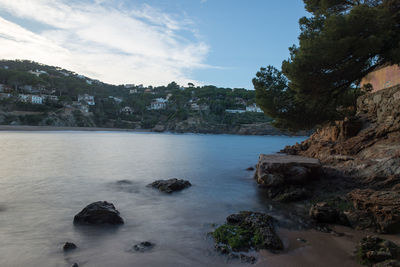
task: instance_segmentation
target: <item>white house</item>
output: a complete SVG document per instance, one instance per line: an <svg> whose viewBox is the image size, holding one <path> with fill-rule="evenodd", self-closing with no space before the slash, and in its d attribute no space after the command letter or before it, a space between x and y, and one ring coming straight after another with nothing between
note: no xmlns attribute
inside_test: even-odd
<svg viewBox="0 0 400 267"><path fill-rule="evenodd" d="M158 99L154 99L151 103L150 109L153 110L157 110L166 109L168 101L169 100L167 100L163 98L156 98Z"/></svg>
<svg viewBox="0 0 400 267"><path fill-rule="evenodd" d="M245 110L240 110L226 109L225 111L228 113L243 113L247 111Z"/></svg>
<svg viewBox="0 0 400 267"><path fill-rule="evenodd" d="M89 94L85 94L83 95L78 95L78 102L84 102L89 105L92 106L96 105L95 104L94 96L88 95Z"/></svg>
<svg viewBox="0 0 400 267"><path fill-rule="evenodd" d="M262 113L263 111L255 104L249 106L247 106L246 109L247 112L255 112Z"/></svg>
<svg viewBox="0 0 400 267"><path fill-rule="evenodd" d="M49 74L45 71L37 70L35 71L32 70L28 71L29 73L34 75L38 77L43 74Z"/></svg>
<svg viewBox="0 0 400 267"><path fill-rule="evenodd" d="M136 89L130 89L129 92L129 94L134 94L138 93L138 90Z"/></svg>
<svg viewBox="0 0 400 267"><path fill-rule="evenodd" d="M41 96L35 95L30 95L30 102L33 104L43 104L43 98Z"/></svg>
<svg viewBox="0 0 400 267"><path fill-rule="evenodd" d="M133 113L133 109L131 107L127 106L123 107L120 111L120 112L125 114L128 115L132 114Z"/></svg>
<svg viewBox="0 0 400 267"><path fill-rule="evenodd" d="M33 95L19 94L19 96L18 97L21 102L24 102L29 103L27 102L34 104L43 104L43 98L41 96L37 95Z"/></svg>

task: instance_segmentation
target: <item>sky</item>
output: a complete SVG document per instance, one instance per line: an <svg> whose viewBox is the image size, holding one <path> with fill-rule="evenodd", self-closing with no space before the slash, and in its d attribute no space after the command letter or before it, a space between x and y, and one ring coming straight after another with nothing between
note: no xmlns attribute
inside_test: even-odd
<svg viewBox="0 0 400 267"><path fill-rule="evenodd" d="M253 89L251 81L260 67L270 65L280 68L282 60L289 57L288 47L298 43L299 28L298 23L299 18L307 15L302 0L0 0L0 59L26 59L50 65L57 66L112 84L123 84L166 85L173 81L183 86L190 82L196 85L213 85L221 87Z"/></svg>

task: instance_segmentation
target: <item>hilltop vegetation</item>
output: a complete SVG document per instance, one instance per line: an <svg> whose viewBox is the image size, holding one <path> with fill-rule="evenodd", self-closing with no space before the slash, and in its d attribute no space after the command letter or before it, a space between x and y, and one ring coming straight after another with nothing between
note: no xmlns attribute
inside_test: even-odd
<svg viewBox="0 0 400 267"><path fill-rule="evenodd" d="M58 67L49 66L30 61L19 61L1 60L0 65L0 84L2 84L2 90L0 124L71 126L83 126L112 127L138 129L152 129L160 131L235 133L239 131L243 133L251 133L251 126L255 127L264 134L269 132L278 133L275 129L269 126L270 119L261 112L256 112L255 101L255 91L238 88L219 88L211 85L203 86L196 86L189 84L184 87L172 82L166 86L157 87L138 85L113 85L101 82ZM31 96L42 97L43 103L35 103ZM92 97L89 101L82 96ZM250 108L251 112L246 112L246 107Z"/></svg>

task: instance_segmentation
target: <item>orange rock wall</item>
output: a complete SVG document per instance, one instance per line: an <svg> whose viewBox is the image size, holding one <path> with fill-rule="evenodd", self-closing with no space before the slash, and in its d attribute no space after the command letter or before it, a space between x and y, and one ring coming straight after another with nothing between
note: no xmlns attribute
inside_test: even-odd
<svg viewBox="0 0 400 267"><path fill-rule="evenodd" d="M392 65L377 70L370 73L362 79L360 85L361 87L366 84L370 83L373 87L373 91L371 92L374 92L387 88L395 86L400 84L400 67L397 65Z"/></svg>

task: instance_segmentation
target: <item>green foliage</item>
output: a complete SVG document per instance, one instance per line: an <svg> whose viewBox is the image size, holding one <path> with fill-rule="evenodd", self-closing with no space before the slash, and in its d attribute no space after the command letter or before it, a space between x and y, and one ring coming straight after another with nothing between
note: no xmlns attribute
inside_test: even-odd
<svg viewBox="0 0 400 267"><path fill-rule="evenodd" d="M327 121L335 120L344 116L336 109L341 106L353 105L360 91L357 87L361 78L379 65L400 63L400 5L398 1L392 0L373 1L369 0L304 0L307 10L312 13L312 17L304 17L300 19L300 26L299 47L290 47L290 58L282 62L282 73L269 67L258 72L253 82L257 92L257 101L264 111L275 119L278 126L295 129L308 129Z"/></svg>

